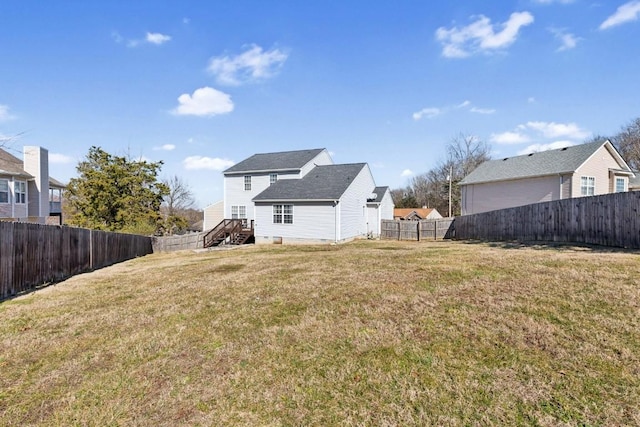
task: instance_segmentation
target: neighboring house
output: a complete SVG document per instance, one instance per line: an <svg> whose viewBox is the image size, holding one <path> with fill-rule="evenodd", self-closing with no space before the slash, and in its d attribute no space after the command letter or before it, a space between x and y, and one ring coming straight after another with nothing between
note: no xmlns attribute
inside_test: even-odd
<svg viewBox="0 0 640 427"><path fill-rule="evenodd" d="M224 171L224 218L254 221L255 243L287 242L341 242L368 235L377 236L380 231L380 219L392 219L393 205L388 187L376 187L371 171L366 163L335 165L326 149L314 149L274 153L256 154Z"/></svg>
<svg viewBox="0 0 640 427"><path fill-rule="evenodd" d="M462 215L466 215L547 201L628 191L630 179L636 177L609 140L596 142L484 162L468 175L460 182L462 199L461 201Z"/></svg>
<svg viewBox="0 0 640 427"><path fill-rule="evenodd" d="M0 148L0 219L25 222L48 223L62 224L61 211L62 192L65 185L49 176L48 163L48 151L42 147L32 146L24 146L23 161Z"/></svg>
<svg viewBox="0 0 640 427"><path fill-rule="evenodd" d="M393 216L397 220L413 220L434 219L438 219L443 217L436 209L432 208L395 208Z"/></svg>
<svg viewBox="0 0 640 427"><path fill-rule="evenodd" d="M640 191L640 171L633 171L635 176L636 177L630 177L629 179L628 190L631 191Z"/></svg>
<svg viewBox="0 0 640 427"><path fill-rule="evenodd" d="M204 210L203 231L206 231L214 228L218 224L225 218L224 209L224 202L222 200L207 206Z"/></svg>

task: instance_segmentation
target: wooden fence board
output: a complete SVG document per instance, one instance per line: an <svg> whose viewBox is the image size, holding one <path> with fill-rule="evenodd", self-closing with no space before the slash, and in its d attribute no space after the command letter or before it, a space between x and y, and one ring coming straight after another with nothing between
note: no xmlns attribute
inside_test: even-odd
<svg viewBox="0 0 640 427"><path fill-rule="evenodd" d="M640 245L640 191L620 193L560 200L476 214L456 218L454 223L455 237L459 239L538 241L570 242L639 249Z"/></svg>
<svg viewBox="0 0 640 427"><path fill-rule="evenodd" d="M149 254L153 251L150 237L66 227L14 222L0 222L0 301L7 298L45 284L62 280L76 274L89 271L139 256Z"/></svg>

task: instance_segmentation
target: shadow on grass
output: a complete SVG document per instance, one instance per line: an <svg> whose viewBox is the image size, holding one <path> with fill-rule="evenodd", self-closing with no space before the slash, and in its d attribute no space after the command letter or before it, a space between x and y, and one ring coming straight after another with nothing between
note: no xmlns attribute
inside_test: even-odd
<svg viewBox="0 0 640 427"><path fill-rule="evenodd" d="M590 244L574 242L533 241L493 241L471 240L458 240L458 242L465 244L475 245L479 244L486 245L490 247L506 249L528 249L543 250L566 251L581 251L599 253L617 253L640 254L640 250L636 249L616 247L612 247Z"/></svg>

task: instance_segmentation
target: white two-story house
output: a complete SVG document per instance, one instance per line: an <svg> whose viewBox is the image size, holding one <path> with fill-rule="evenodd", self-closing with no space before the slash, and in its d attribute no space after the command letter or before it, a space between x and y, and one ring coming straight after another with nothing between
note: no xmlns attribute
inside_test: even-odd
<svg viewBox="0 0 640 427"><path fill-rule="evenodd" d="M49 176L48 159L48 151L42 147L32 146L25 146L23 150L23 161L16 157L5 150L0 149L0 220L43 223L54 223L61 224L61 202L62 192L65 185Z"/></svg>
<svg viewBox="0 0 640 427"><path fill-rule="evenodd" d="M368 235L379 236L381 219L393 219L393 204L388 187L376 187L369 165L365 163L345 164L335 164L326 149L314 149L273 153L256 154L224 171L224 207L225 217L231 219L246 219L248 223L253 222L256 243L341 242Z"/></svg>

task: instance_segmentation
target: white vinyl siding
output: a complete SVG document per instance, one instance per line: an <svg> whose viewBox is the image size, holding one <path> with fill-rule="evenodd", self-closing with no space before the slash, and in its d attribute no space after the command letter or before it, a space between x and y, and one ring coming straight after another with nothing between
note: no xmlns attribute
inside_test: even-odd
<svg viewBox="0 0 640 427"><path fill-rule="evenodd" d="M547 201L559 200L561 184L558 176L545 177L488 183L464 185L462 189L462 215L466 215Z"/></svg>
<svg viewBox="0 0 640 427"><path fill-rule="evenodd" d="M366 235L367 231L367 214L366 209L367 203L367 199L375 188L375 184L368 165L365 165L358 175L354 178L351 184L344 193L340 199L339 208L339 228L340 232L339 236L339 240L348 240L360 236Z"/></svg>
<svg viewBox="0 0 640 427"><path fill-rule="evenodd" d="M0 203L8 204L10 200L9 183L10 182L6 179L0 179Z"/></svg>
<svg viewBox="0 0 640 427"><path fill-rule="evenodd" d="M326 165L330 165L334 164L334 163L329 154L326 150L323 150L313 159L301 168L299 177L303 177L313 169L317 166Z"/></svg>
<svg viewBox="0 0 640 427"><path fill-rule="evenodd" d="M274 238L282 238L284 243L295 241L335 242L335 225L336 211L331 202L296 202L293 206L294 215L293 224L273 223L273 204L257 202L256 207L255 234L257 243L272 242Z"/></svg>
<svg viewBox="0 0 640 427"><path fill-rule="evenodd" d="M580 191L580 195L583 196L591 196L595 194L595 184L596 180L595 177L582 176L581 178Z"/></svg>

